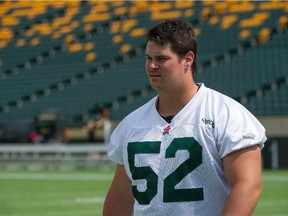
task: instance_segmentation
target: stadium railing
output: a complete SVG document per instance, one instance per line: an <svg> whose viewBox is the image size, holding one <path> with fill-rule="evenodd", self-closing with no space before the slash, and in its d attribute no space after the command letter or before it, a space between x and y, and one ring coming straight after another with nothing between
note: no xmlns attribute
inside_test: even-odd
<svg viewBox="0 0 288 216"><path fill-rule="evenodd" d="M30 144L26 143L28 144L21 144L16 145L6 144L1 144L0 147L0 156L3 158L9 158L14 157L14 158L20 155L23 157L27 156L36 158L44 155L47 154L57 157L71 157L73 153L74 154L77 155L94 153L98 153L104 155L106 155L108 150L108 145L103 143L104 144L86 144L84 143L80 145L67 145L59 143L57 144L42 145L40 144Z"/></svg>

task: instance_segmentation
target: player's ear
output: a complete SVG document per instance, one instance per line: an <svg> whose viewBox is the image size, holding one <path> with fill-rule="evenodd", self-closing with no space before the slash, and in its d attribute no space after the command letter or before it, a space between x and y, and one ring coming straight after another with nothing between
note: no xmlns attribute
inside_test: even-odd
<svg viewBox="0 0 288 216"><path fill-rule="evenodd" d="M194 54L192 51L190 51L185 55L185 59L183 60L185 60L184 64L185 66L190 68L192 65L193 64L195 55Z"/></svg>

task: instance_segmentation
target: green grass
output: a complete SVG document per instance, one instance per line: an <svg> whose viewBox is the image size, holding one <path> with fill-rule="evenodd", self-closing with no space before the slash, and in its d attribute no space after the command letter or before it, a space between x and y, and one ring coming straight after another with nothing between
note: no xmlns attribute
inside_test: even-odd
<svg viewBox="0 0 288 216"><path fill-rule="evenodd" d="M93 172L32 172L2 172L0 174L0 215L4 216L84 216L101 215L104 198L106 194L112 178L112 172L101 172L97 171Z"/></svg>
<svg viewBox="0 0 288 216"><path fill-rule="evenodd" d="M113 176L112 171L88 171L68 172L58 171L36 172L0 171L0 216L77 216L96 216L101 215L104 199ZM255 211L255 216L281 216L288 215L288 171L263 171L263 193Z"/></svg>
<svg viewBox="0 0 288 216"><path fill-rule="evenodd" d="M287 170L283 171L264 171L263 174L263 185L262 194L255 211L254 215L259 216L288 216L288 172Z"/></svg>

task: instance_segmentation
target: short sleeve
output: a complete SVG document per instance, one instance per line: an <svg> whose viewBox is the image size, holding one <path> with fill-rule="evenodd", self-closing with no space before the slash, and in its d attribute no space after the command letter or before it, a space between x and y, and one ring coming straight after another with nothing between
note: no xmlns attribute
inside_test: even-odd
<svg viewBox="0 0 288 216"><path fill-rule="evenodd" d="M244 148L259 144L262 149L264 144L267 139L265 133L265 128L261 124L256 118L256 117L249 112L246 108L239 104L235 101L228 106L226 105L223 110L220 114L218 119L216 123L217 125L217 145L221 158L223 158L230 153Z"/></svg>
<svg viewBox="0 0 288 216"><path fill-rule="evenodd" d="M123 134L123 127L121 123L117 126L113 132L110 138L108 153L109 158L113 161L119 164L124 164L123 153L123 138L122 140Z"/></svg>

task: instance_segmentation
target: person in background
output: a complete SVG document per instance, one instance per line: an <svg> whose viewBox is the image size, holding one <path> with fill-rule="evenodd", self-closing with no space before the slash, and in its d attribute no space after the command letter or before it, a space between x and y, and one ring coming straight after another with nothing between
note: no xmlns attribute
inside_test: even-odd
<svg viewBox="0 0 288 216"><path fill-rule="evenodd" d="M99 130L103 131L103 141L108 144L110 137L111 133L111 129L110 112L108 108L104 107L102 108L97 108L98 113L98 117L95 119L90 119L84 127L84 130L86 130L88 134L88 138L89 142L96 142L97 140L96 133L97 135L97 130Z"/></svg>
<svg viewBox="0 0 288 216"><path fill-rule="evenodd" d="M112 127L110 117L110 112L108 108L104 107L101 110L100 116L95 122L95 126L96 130L102 128L103 130L103 135L104 143L108 144L110 139L111 131Z"/></svg>
<svg viewBox="0 0 288 216"><path fill-rule="evenodd" d="M166 20L151 28L147 34L146 59L146 70L152 88L156 90L158 95L123 119L113 132L110 141L108 155L117 164L114 177L104 203L103 216L151 215L151 216L176 215L186 216L190 215L237 216L251 216L261 193L261 150L266 140L265 129L253 115L240 104L229 97L207 87L202 83L195 82L193 75L195 71L197 51L197 41L192 27L183 21L177 20Z"/></svg>
<svg viewBox="0 0 288 216"><path fill-rule="evenodd" d="M96 142L95 132L96 130L95 124L95 120L94 119L90 119L83 128L86 132L88 136L88 142Z"/></svg>

